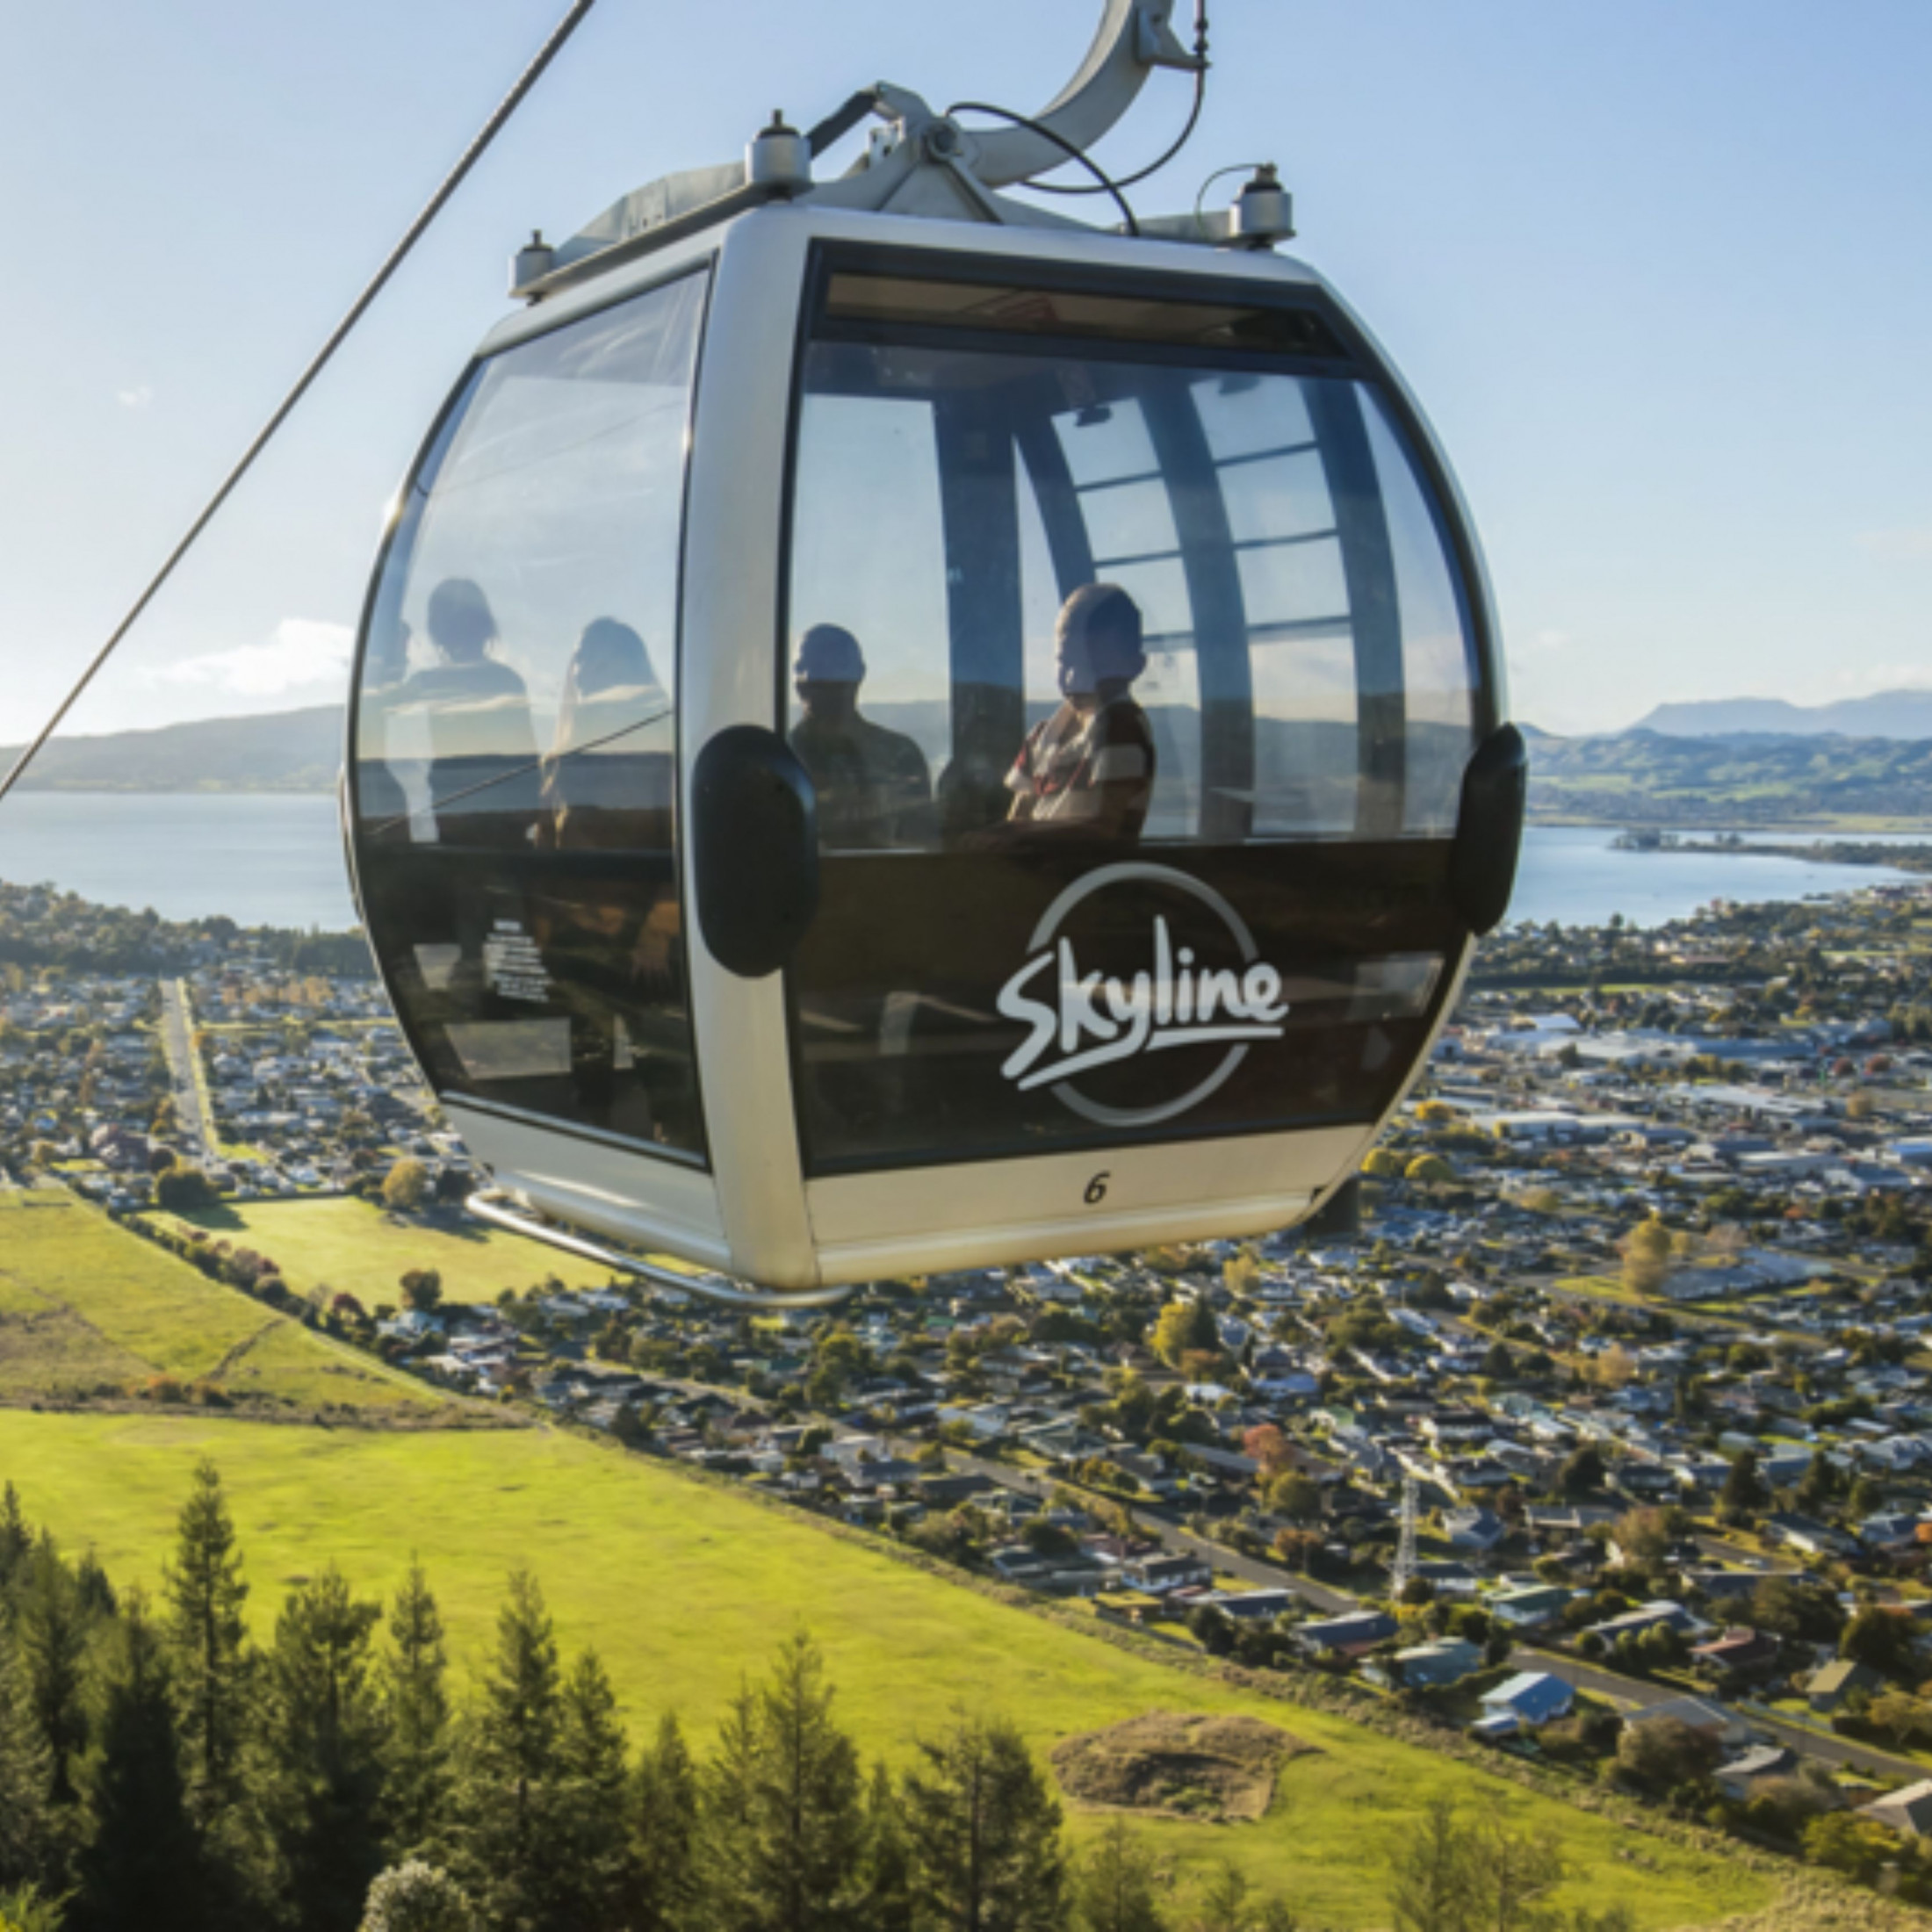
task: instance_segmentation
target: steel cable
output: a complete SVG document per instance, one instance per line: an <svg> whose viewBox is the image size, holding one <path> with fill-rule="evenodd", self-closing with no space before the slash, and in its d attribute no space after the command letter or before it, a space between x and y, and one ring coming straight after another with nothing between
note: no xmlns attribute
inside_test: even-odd
<svg viewBox="0 0 1932 1932"><path fill-rule="evenodd" d="M597 1L574 0L571 5L242 454L47 722L0 781L0 800L4 800L50 739L378 296Z"/></svg>

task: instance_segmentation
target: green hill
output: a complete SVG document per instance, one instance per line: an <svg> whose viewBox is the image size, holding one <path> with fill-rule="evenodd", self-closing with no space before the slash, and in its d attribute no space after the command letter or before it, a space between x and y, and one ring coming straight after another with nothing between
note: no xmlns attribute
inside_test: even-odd
<svg viewBox="0 0 1932 1932"><path fill-rule="evenodd" d="M460 1405L256 1301L203 1276L197 1269L143 1242L61 1189L0 1192L0 1402L213 1401L254 1416L414 1426L455 1418Z"/></svg>
<svg viewBox="0 0 1932 1932"><path fill-rule="evenodd" d="M1699 1924L1769 1906L1777 1888L1761 1871L1504 1783L1477 1767L1322 1710L1280 1702L1214 1668L1179 1669L1195 1653L1138 1639L1127 1649L1099 1639L1085 1610L1034 1611L898 1559L873 1543L733 1489L551 1430L417 1435L265 1427L220 1418L28 1415L0 1413L0 1476L18 1481L29 1515L55 1525L69 1546L93 1546L115 1579L155 1582L194 1460L209 1454L221 1466L254 1593L249 1608L258 1633L267 1630L285 1586L334 1558L359 1590L387 1593L418 1552L441 1598L459 1666L484 1653L506 1573L524 1565L538 1575L566 1646L594 1642L613 1675L635 1735L668 1705L678 1708L701 1748L742 1676L762 1672L778 1640L802 1619L825 1649L842 1715L866 1748L904 1757L916 1733L937 1730L959 1706L1011 1715L1042 1755L1058 1740L1155 1711L1245 1714L1282 1727L1313 1748L1284 1767L1272 1807L1257 1825L1150 1822L1158 1850L1180 1865L1228 1858L1290 1900L1305 1924L1337 1928L1387 1925L1381 1850L1438 1793L1469 1805L1496 1801L1564 1848L1579 1874L1567 1897L1601 1907L1621 1899L1647 1928Z"/></svg>

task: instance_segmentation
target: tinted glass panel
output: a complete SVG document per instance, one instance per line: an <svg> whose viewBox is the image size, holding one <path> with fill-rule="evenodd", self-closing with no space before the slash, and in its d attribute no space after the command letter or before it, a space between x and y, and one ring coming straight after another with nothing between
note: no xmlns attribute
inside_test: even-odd
<svg viewBox="0 0 1932 1932"><path fill-rule="evenodd" d="M694 276L490 358L479 368L411 487L371 616L359 701L356 797L358 864L372 936L406 1023L441 1086L689 1153L703 1146L674 844L678 580L690 392L707 284Z"/></svg>
<svg viewBox="0 0 1932 1932"><path fill-rule="evenodd" d="M817 1170L1183 1132L1213 1133L1369 1118L1388 1102L1422 1042L1459 936L1444 883L1463 768L1474 746L1474 643L1445 521L1395 414L1318 315L1296 310L837 272L803 364L789 592L792 741L819 789L826 903L791 972L807 1162Z"/></svg>

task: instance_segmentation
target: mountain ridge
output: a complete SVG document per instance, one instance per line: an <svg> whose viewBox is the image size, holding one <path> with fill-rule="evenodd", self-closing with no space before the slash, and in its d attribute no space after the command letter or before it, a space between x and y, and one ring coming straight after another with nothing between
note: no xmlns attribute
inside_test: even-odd
<svg viewBox="0 0 1932 1932"><path fill-rule="evenodd" d="M1932 727L1922 736L1734 732L1694 737L1640 725L1618 733L1564 738L1526 725L1532 763L1531 805L1533 818L1683 827L1737 825L1854 818L1932 820ZM339 704L54 740L31 768L21 788L33 791L327 793L335 788L342 755L344 713ZM924 706L873 706L876 719L926 740L929 761L944 759L944 721L923 717ZM1335 756L1276 720L1290 736L1278 750L1277 765L1334 771Z"/></svg>
<svg viewBox="0 0 1932 1932"><path fill-rule="evenodd" d="M1628 730L1677 738L1843 736L1848 738L1903 740L1932 739L1932 688L1907 688L1812 706L1801 706L1780 698L1754 697L1676 702L1658 705Z"/></svg>
<svg viewBox="0 0 1932 1932"><path fill-rule="evenodd" d="M155 791L326 792L334 790L341 762L344 732L344 706L326 704L286 711L199 720L110 733L57 737L41 751L19 783L22 791ZM23 746L0 748L0 769L10 769Z"/></svg>

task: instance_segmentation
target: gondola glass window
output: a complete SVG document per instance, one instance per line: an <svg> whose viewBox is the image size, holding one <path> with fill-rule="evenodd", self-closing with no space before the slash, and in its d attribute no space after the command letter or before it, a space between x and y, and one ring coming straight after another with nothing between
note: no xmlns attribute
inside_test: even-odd
<svg viewBox="0 0 1932 1932"><path fill-rule="evenodd" d="M1369 1120L1392 1096L1401 1059L1387 1026L1423 1023L1455 941L1442 882L1481 709L1462 568L1398 411L1318 308L994 281L833 263L825 276L800 378L789 609L792 742L818 784L827 906L793 972L807 1159L819 1171L880 1159L1032 1151L1049 1143ZM1253 1052L1215 1080L1231 1049L1180 1036L1131 1057L1093 1043L1083 1084L1024 1069L1013 1021L1054 974L1014 991L1006 975L1035 949L1054 895L1109 861L1155 862L1216 892L1250 932L1272 919L1272 956L1297 962L1294 1056ZM1144 940L1157 918L1178 945L1186 879L1121 918Z"/></svg>
<svg viewBox="0 0 1932 1932"><path fill-rule="evenodd" d="M361 883L406 1026L441 1085L458 1094L690 1155L703 1151L675 850L677 619L688 426L707 282L695 275L482 361L449 414L411 484L372 602L358 707L354 818Z"/></svg>

